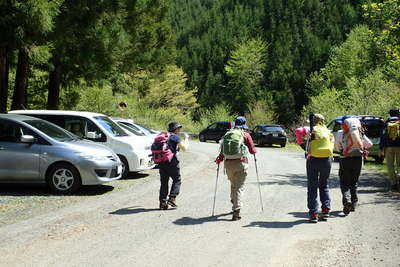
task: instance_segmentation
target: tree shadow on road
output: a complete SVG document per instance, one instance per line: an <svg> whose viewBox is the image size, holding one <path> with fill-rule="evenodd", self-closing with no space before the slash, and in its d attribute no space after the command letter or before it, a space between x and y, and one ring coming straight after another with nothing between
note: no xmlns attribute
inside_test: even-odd
<svg viewBox="0 0 400 267"><path fill-rule="evenodd" d="M225 214L220 214L218 215L205 217L197 218L185 217L178 219L173 222L174 224L184 226L193 225L197 225L209 222L228 221L232 221L229 219L219 218L232 214L230 213L223 213Z"/></svg>
<svg viewBox="0 0 400 267"><path fill-rule="evenodd" d="M259 183L263 186L272 185L287 185L303 187L307 187L307 177L304 173L304 175L292 174L270 174L268 180L269 181L264 181ZM335 188L339 187L339 180L336 174L331 174L331 176L329 180L329 187L331 188Z"/></svg>
<svg viewBox="0 0 400 267"><path fill-rule="evenodd" d="M52 194L49 190L45 185L25 184L2 184L0 188L0 196L59 196L56 194ZM65 195L66 197L71 196L92 196L101 195L109 192L115 189L114 187L109 185L92 185L90 186L83 186L76 192L71 194Z"/></svg>
<svg viewBox="0 0 400 267"><path fill-rule="evenodd" d="M109 213L109 214L116 215L128 215L142 213L156 211L161 211L160 209L156 208L154 208L148 209L136 206L132 206L134 207L130 207L119 209L115 211ZM171 210L170 208L169 210ZM167 209L166 211L168 211Z"/></svg>

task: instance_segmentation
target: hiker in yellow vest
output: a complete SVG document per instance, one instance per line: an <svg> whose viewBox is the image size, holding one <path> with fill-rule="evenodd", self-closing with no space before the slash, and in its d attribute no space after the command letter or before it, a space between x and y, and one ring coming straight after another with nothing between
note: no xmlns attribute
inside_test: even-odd
<svg viewBox="0 0 400 267"><path fill-rule="evenodd" d="M307 170L308 190L308 195L307 199L308 205L310 222L316 223L318 220L318 206L317 197L319 188L319 193L322 209L322 213L320 217L321 220L325 220L329 217L330 205L330 201L328 184L328 180L330 175L332 158L333 154L334 140L333 136L325 125L325 118L320 114L315 114L313 117L313 122L314 126L311 132L310 139L308 143L307 151L308 153L306 166Z"/></svg>

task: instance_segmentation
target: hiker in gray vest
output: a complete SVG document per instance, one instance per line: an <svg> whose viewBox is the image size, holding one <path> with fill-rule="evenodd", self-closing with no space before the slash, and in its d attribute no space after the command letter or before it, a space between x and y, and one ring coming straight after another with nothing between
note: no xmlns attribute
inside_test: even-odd
<svg viewBox="0 0 400 267"><path fill-rule="evenodd" d="M240 212L242 205L242 199L244 187L244 183L248 172L248 159L247 157L248 153L255 154L256 150L252 138L249 133L244 130L248 129L245 118L241 116L236 118L234 128L227 132L221 141L220 152L219 156L218 156L215 161L218 165L224 160L224 166L229 180L231 184L231 200L233 213L232 220L235 221L241 219Z"/></svg>

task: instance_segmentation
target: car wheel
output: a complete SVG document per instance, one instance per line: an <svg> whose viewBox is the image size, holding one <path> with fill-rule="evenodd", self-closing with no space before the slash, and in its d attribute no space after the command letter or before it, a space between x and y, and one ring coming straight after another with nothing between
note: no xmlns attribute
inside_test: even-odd
<svg viewBox="0 0 400 267"><path fill-rule="evenodd" d="M199 134L199 138L200 142L206 142L205 136L201 134L200 136Z"/></svg>
<svg viewBox="0 0 400 267"><path fill-rule="evenodd" d="M286 143L284 143L280 145L281 147L282 148L286 146Z"/></svg>
<svg viewBox="0 0 400 267"><path fill-rule="evenodd" d="M73 165L66 163L60 163L53 166L49 169L46 181L48 186L52 192L59 194L70 194L76 192L80 188L82 184L80 175L77 169Z"/></svg>
<svg viewBox="0 0 400 267"><path fill-rule="evenodd" d="M122 165L122 174L121 178L127 178L129 173L129 165L125 157L120 155L117 156L120 158Z"/></svg>

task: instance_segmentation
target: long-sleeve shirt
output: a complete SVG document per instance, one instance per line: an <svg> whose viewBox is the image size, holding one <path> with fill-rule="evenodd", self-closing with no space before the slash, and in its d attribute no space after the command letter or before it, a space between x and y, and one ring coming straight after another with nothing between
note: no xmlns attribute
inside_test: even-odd
<svg viewBox="0 0 400 267"><path fill-rule="evenodd" d="M352 153L346 154L344 152L349 145L348 140L348 135L351 133L346 133L342 130L338 131L337 136L335 140L335 149L336 151L340 151L342 157L360 156L363 154L363 150L372 147L373 144L369 138L365 135L364 134L361 138L361 144L357 144L357 147L352 148Z"/></svg>

